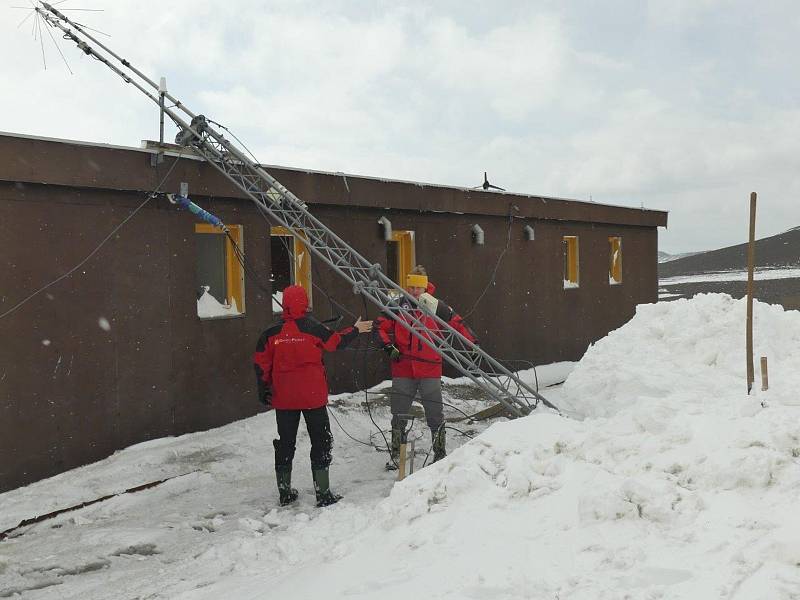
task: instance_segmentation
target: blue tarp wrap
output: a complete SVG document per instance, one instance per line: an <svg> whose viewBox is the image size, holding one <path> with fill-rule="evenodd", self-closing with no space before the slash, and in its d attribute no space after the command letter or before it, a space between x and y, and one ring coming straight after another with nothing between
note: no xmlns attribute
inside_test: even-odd
<svg viewBox="0 0 800 600"><path fill-rule="evenodd" d="M224 228L224 225L222 221L214 215L203 209L188 199L187 197L177 195L173 198L179 206L188 210L199 217L204 221L216 227Z"/></svg>

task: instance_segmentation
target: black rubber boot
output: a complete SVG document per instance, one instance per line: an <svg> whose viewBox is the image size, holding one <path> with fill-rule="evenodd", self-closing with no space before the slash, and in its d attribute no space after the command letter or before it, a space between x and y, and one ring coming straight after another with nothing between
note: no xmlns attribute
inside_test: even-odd
<svg viewBox="0 0 800 600"><path fill-rule="evenodd" d="M342 496L334 493L330 490L329 475L329 470L327 467L322 469L313 469L312 471L318 507L324 507L334 504L343 498Z"/></svg>
<svg viewBox="0 0 800 600"><path fill-rule="evenodd" d="M401 445L403 430L400 428L393 427L391 433L390 458L386 463L385 468L388 471L398 470L399 466L400 445Z"/></svg>
<svg viewBox="0 0 800 600"><path fill-rule="evenodd" d="M433 461L434 463L446 457L446 431L444 425L431 429L432 435L432 439Z"/></svg>
<svg viewBox="0 0 800 600"><path fill-rule="evenodd" d="M294 502L298 499L298 491L291 487L291 469L276 469L276 477L279 494L279 502L281 506L286 506Z"/></svg>

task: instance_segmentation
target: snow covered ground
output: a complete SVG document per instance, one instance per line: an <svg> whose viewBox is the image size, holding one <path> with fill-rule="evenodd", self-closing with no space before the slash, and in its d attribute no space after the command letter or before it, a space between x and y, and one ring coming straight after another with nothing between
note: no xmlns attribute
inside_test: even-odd
<svg viewBox="0 0 800 600"><path fill-rule="evenodd" d="M272 415L262 415L209 432L140 444L97 463L0 496L0 529L11 527L20 519L167 476L180 475L155 488L122 496L28 527L0 545L0 597L23 591L24 598L178 598L182 599L333 598L648 599L800 599L800 517L795 507L800 488L800 372L800 313L758 303L755 309L755 356L769 356L771 390L747 395L744 380L744 303L718 293L640 307L631 322L592 346L561 387L542 390L552 402L586 416L581 420L541 411L519 420L454 426L480 435L470 442L450 431L451 456L396 484L382 468L386 455L349 439L333 425L337 443L332 479L347 499L325 510L313 508L305 435L294 463L302 499L297 507L277 510L271 462ZM352 436L367 441L374 429L361 405L363 394L335 396L332 411ZM450 381L448 398L468 412L482 403L464 382ZM541 385L558 380L570 366L539 370ZM382 425L389 418L384 407L372 412Z"/></svg>
<svg viewBox="0 0 800 600"><path fill-rule="evenodd" d="M660 279L659 286L666 286L689 283L699 283L733 281L747 281L747 270L739 270L737 271L731 271L711 272L699 274L674 276ZM774 269L759 269L754 272L754 280L794 279L795 278L800 278L800 269L796 268L776 268Z"/></svg>

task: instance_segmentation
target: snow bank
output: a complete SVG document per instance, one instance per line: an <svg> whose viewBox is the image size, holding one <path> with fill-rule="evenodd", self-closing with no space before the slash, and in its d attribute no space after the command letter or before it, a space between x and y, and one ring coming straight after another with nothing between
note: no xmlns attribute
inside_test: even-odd
<svg viewBox="0 0 800 600"><path fill-rule="evenodd" d="M0 550L0 579L7 578L6 593L29 579L35 568L53 578L53 548L63 548L58 566L65 574L93 566L101 555L109 566L74 578L36 597L60 597L83 588L82 598L101 598L111 585L131 596L185 599L298 598L404 599L409 597L575 600L663 600L684 599L787 600L800 598L800 517L795 506L800 487L800 409L797 405L800 314L756 303L755 312L756 355L770 356L770 391L747 396L744 381L744 303L722 295L703 295L693 299L640 307L633 320L594 345L572 372L559 399L557 390L547 391L551 401L567 400L589 416L581 421L542 411L523 419L498 422L444 459L395 485L387 498L380 495L390 484L380 466L386 456L338 436L333 473L352 476L344 501L323 511L311 508L307 472L300 507L276 510L273 490L267 502L260 501L270 470L262 455L275 426L267 417L265 432L241 425L212 434L226 437L225 451L214 469L182 478L152 493L158 504L147 504L147 495L129 498L115 510L114 505L83 511L61 528L24 535ZM357 422L359 395L333 409L357 436L366 435L371 425L363 414ZM135 561L116 556L133 545L141 550ZM126 524L109 530L115 544L105 547L109 521ZM25 557L32 567L17 566L15 556Z"/></svg>
<svg viewBox="0 0 800 600"><path fill-rule="evenodd" d="M711 407L715 398L723 394L741 399L746 396L745 371L745 330L746 304L744 299L736 300L725 294L700 294L689 300L683 299L667 303L640 305L631 321L590 347L565 384L565 390L571 402L588 416L611 416L626 408L639 408L658 411L668 397L671 406L696 412ZM795 391L800 380L796 373L800 358L800 311L786 311L780 306L754 302L754 356L768 356L771 386L768 397L772 400L792 404L797 402ZM760 379L753 397L760 398Z"/></svg>
<svg viewBox="0 0 800 600"><path fill-rule="evenodd" d="M444 460L395 485L390 496L371 511L355 511L345 503L332 508L301 529L308 538L289 554L292 566L278 565L279 574L250 573L182 596L187 598L254 597L267 588L271 597L430 598L685 599L725 598L778 600L800 598L800 519L794 506L800 489L798 411L795 403L800 315L762 304L756 304L756 353L771 357L772 390L747 396L744 381L744 303L722 295L706 295L691 300L641 307L631 322L593 346L567 381L567 396L591 416L582 422L544 413L511 422L498 423ZM312 551L303 561L300 548Z"/></svg>

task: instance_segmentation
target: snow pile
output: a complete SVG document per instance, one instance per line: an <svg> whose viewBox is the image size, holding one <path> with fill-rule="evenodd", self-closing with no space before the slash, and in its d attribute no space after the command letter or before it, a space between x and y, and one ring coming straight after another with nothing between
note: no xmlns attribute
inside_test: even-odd
<svg viewBox="0 0 800 600"><path fill-rule="evenodd" d="M646 411L659 411L664 405L694 412L712 409L721 394L734 398L746 396L745 371L745 330L746 308L745 299L735 300L724 294L700 294L689 300L683 299L668 303L640 305L634 318L623 327L613 332L590 347L565 384L566 393L581 411L590 416L611 416L626 408L637 408ZM754 302L754 357L767 356L773 385L767 396L772 400L792 404L798 401L795 391L800 380L795 373L800 362L800 311L786 311L780 306ZM735 406L724 402L722 410L735 410ZM760 378L754 395L760 397Z"/></svg>
<svg viewBox="0 0 800 600"><path fill-rule="evenodd" d="M798 411L794 404L800 376L790 367L799 363L800 314L760 304L756 308L757 353L772 356L772 390L747 397L744 382L744 303L719 294L641 308L631 322L594 346L568 380L564 396L593 415L583 422L547 414L497 424L443 461L398 484L375 511L358 511L344 503L303 526L297 548L278 550L277 573L266 574L248 566L242 576L181 596L186 598L255 597L268 588L271 597L425 598L533 598L569 600L680 598L795 599L800 597L800 519L794 506L800 489Z"/></svg>
<svg viewBox="0 0 800 600"><path fill-rule="evenodd" d="M211 295L209 286L203 286L203 294L197 301L197 313L199 318L207 318L236 316L241 314L238 309L235 299L231 299L231 304L221 304L215 297Z"/></svg>
<svg viewBox="0 0 800 600"><path fill-rule="evenodd" d="M570 404L589 416L581 421L541 411L525 419L498 422L441 461L394 485L388 498L379 499L392 481L380 468L385 456L338 435L333 475L346 500L323 511L310 508L305 440L297 451L301 504L295 508L275 509L274 480L262 456L275 427L268 415L180 441L182 457L190 444L221 446L219 460L152 493L120 501L118 505L85 510L49 533L45 526L0 546L1 595L47 575L58 587L32 592L31 597L101 598L110 585L130 597L211 598L462 598L591 600L686 599L786 600L800 598L800 519L795 506L800 487L800 409L797 404L800 314L758 303L755 310L756 354L770 356L770 391L747 396L744 381L744 303L720 294L641 307L632 321L592 347L560 390L542 390L556 405ZM331 409L357 438L367 436L371 425L360 410L358 393ZM103 564L75 582L63 575ZM118 555L129 546L136 551L135 561ZM266 501L259 503L260 485L268 489ZM384 424L389 415L378 410L377 421ZM111 534L114 546L102 546ZM167 449L149 445L150 453ZM18 499L34 497L31 489Z"/></svg>

